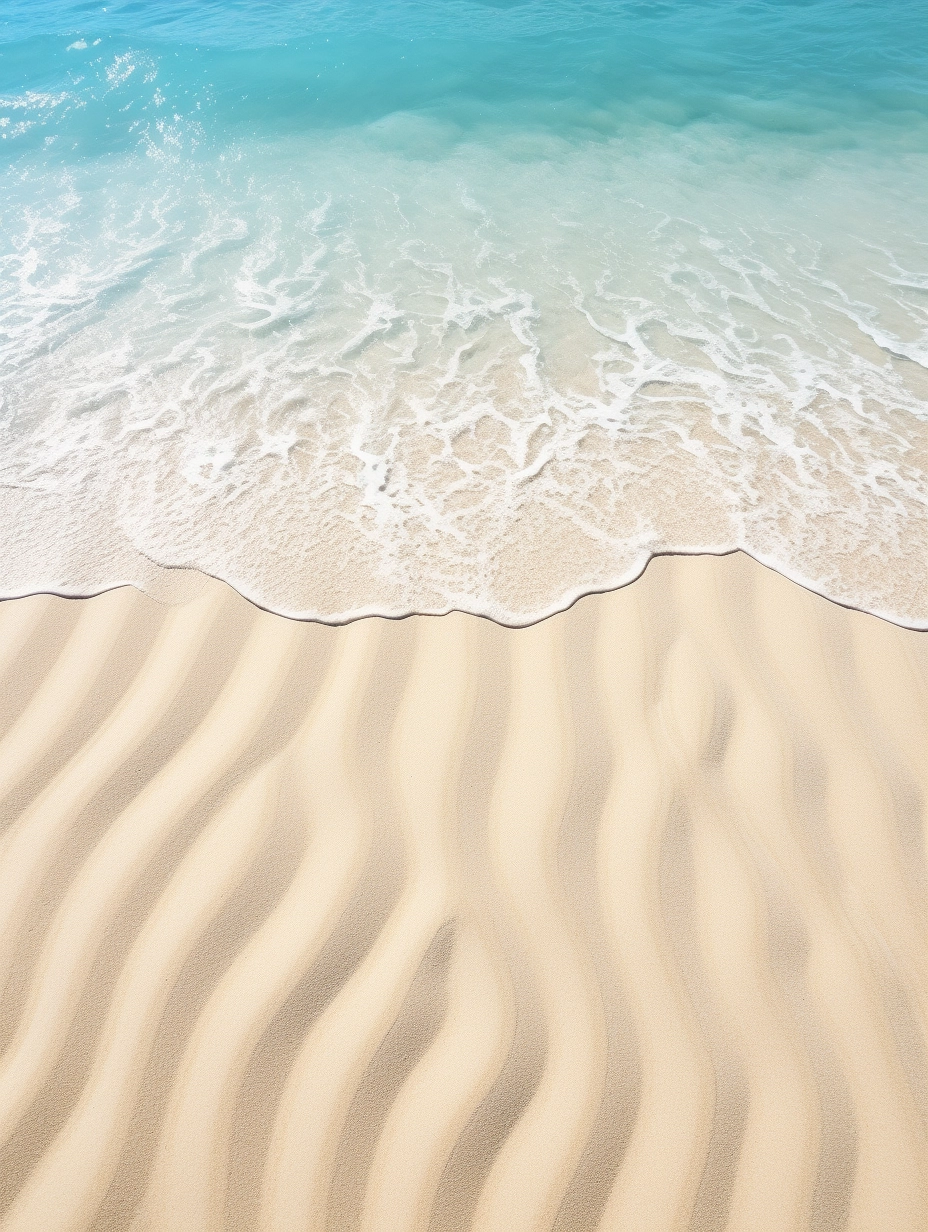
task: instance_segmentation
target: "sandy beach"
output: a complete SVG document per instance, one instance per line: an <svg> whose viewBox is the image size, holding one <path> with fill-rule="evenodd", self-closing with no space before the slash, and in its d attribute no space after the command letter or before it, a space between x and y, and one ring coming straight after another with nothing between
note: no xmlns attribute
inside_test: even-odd
<svg viewBox="0 0 928 1232"><path fill-rule="evenodd" d="M657 558L635 584L518 631L469 615L362 620L340 628L284 620L211 580L186 604L168 607L127 587L82 601L37 595L0 604L0 1228L5 1232L546 1232L730 1230L741 1232L918 1232L928 1224L928 882L925 799L928 783L928 636L832 604L741 555Z"/></svg>

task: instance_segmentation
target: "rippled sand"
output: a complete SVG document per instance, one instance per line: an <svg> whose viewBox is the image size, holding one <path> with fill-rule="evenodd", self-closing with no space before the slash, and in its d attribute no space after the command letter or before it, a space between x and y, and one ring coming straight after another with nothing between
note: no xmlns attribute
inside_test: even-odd
<svg viewBox="0 0 928 1232"><path fill-rule="evenodd" d="M216 582L184 606L164 607L128 588L82 602L38 596L0 605L0 982L0 1226L4 1232L206 1232L213 1229L480 1232L709 1229L913 1232L928 1222L928 1125L925 792L928 785L928 639L826 602L741 556L655 559L639 582L518 632L469 616L360 621L337 630L264 614Z"/></svg>

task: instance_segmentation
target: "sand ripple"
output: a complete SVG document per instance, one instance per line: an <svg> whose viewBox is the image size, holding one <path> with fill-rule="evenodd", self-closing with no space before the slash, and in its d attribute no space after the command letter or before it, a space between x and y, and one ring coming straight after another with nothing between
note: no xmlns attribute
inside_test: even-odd
<svg viewBox="0 0 928 1232"><path fill-rule="evenodd" d="M914 1232L928 1221L928 874L925 844L928 653L926 637L829 604L744 557L656 559L639 583L517 632L468 616L363 621L335 630L262 613L216 582L183 607L164 607L128 588L83 601L38 597L0 604L0 1226L4 1232L306 1232L542 1232L710 1230Z"/></svg>

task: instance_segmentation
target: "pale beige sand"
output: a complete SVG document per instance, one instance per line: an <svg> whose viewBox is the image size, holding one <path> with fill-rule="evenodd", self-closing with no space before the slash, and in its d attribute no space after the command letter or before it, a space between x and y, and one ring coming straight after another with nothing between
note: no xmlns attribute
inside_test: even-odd
<svg viewBox="0 0 928 1232"><path fill-rule="evenodd" d="M834 606L738 555L656 560L636 584L520 632L467 616L362 621L337 631L265 615L216 582L184 607L163 607L127 588L84 602L40 597L0 604L0 1050L0 1224L5 1232L209 1232L213 1229L346 1232L737 1229L741 1232L914 1232L928 1227L928 956L925 794L928 787L928 638Z"/></svg>

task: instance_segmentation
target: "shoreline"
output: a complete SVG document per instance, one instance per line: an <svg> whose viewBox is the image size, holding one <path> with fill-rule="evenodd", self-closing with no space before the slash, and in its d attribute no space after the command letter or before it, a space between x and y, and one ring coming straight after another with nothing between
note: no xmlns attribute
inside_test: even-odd
<svg viewBox="0 0 928 1232"><path fill-rule="evenodd" d="M460 615L489 621L500 628L514 631L529 628L570 611L578 603L586 599L607 596L623 590L639 581L654 561L669 559L744 557L813 595L845 610L872 617L911 632L928 632L928 614L923 618L904 617L873 607L868 607L833 597L820 585L742 547L732 547L715 551L704 549L655 551L649 555L640 569L621 581L572 590L554 605L524 621L508 621L496 615L459 606L450 606L439 609L415 609L392 611L369 608L337 617L297 613L272 607L249 593L248 587L202 569L183 566L165 566L148 557L144 557L159 574L182 574L191 582L176 599L150 594L142 583L124 580L96 588L40 587L0 595L0 604L41 595L71 600L85 600L128 587L165 606L179 606L188 602L201 584L217 584L227 587L251 606L264 613L301 623L310 623L332 628L342 628L360 620L381 619L392 621Z"/></svg>

